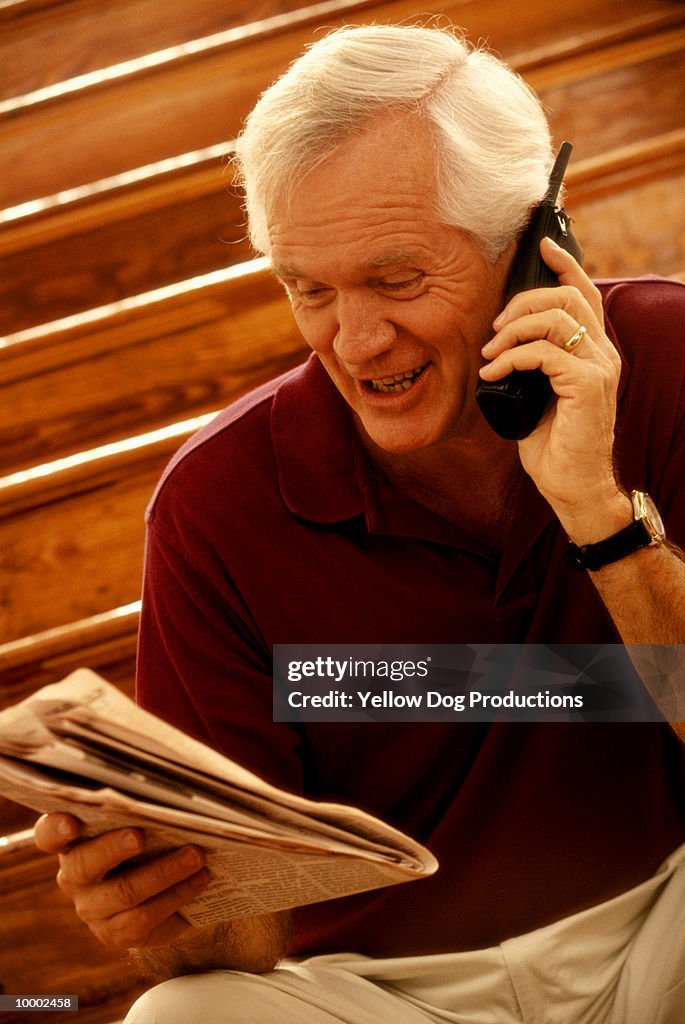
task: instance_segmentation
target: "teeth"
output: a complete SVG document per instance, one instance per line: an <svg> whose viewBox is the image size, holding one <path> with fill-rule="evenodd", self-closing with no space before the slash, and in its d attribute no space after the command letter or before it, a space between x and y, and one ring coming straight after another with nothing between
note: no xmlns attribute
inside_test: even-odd
<svg viewBox="0 0 685 1024"><path fill-rule="evenodd" d="M400 393L409 389L425 367L421 366L413 370L376 380L371 380L370 383L373 390L382 393Z"/></svg>

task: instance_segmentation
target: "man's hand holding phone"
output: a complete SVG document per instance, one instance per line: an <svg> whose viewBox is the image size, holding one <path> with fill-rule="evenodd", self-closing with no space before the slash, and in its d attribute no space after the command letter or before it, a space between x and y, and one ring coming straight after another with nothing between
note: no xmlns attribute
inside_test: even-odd
<svg viewBox="0 0 685 1024"><path fill-rule="evenodd" d="M518 443L521 462L555 512L569 535L583 544L607 535L630 518L630 502L615 480L613 456L617 393L621 367L620 357L605 331L600 293L573 257L546 237L540 244L541 257L559 278L559 287L536 289L514 295L494 323L495 336L482 350L488 362L480 371L483 380L496 382L515 370L541 370L549 380L555 396L535 429Z"/></svg>

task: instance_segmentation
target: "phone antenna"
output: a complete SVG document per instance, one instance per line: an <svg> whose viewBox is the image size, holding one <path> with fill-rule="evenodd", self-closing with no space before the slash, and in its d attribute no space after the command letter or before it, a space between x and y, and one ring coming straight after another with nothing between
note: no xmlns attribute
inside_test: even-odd
<svg viewBox="0 0 685 1024"><path fill-rule="evenodd" d="M547 191L542 201L545 205L555 204L558 197L569 160L574 146L568 141L563 141L557 154L554 165L551 172Z"/></svg>

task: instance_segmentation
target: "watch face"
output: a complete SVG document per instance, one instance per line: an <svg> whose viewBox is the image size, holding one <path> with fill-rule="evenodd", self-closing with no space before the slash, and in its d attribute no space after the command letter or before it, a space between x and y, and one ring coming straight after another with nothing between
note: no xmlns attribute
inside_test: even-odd
<svg viewBox="0 0 685 1024"><path fill-rule="evenodd" d="M631 495L633 502L635 518L643 521L653 539L652 543L657 543L663 540L665 536L665 529L659 513L652 499L647 493L635 491Z"/></svg>

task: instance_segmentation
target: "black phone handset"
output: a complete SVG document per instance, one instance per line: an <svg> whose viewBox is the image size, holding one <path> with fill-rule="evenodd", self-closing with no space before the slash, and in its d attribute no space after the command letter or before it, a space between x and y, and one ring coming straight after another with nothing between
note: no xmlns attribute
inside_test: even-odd
<svg viewBox="0 0 685 1024"><path fill-rule="evenodd" d="M558 279L541 258L539 246L543 237L548 236L582 263L583 252L571 229L570 220L565 210L556 204L573 146L567 141L561 144L550 177L547 192L535 210L520 240L507 284L505 303L521 291L559 285ZM496 433L507 439L520 439L525 437L536 427L552 395L552 389L548 378L541 370L515 371L499 381L480 381L475 395L482 414Z"/></svg>

